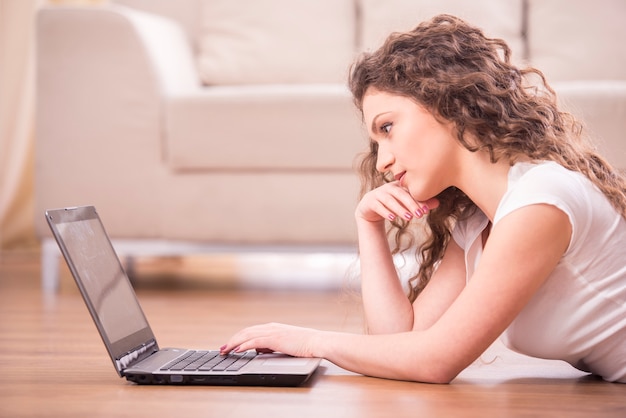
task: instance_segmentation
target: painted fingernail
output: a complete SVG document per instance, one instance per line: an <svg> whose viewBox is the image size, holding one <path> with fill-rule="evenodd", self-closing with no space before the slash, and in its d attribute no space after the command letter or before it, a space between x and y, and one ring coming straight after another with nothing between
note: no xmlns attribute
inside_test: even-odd
<svg viewBox="0 0 626 418"><path fill-rule="evenodd" d="M395 215L391 213L388 215L389 220L393 221L395 219Z"/></svg>
<svg viewBox="0 0 626 418"><path fill-rule="evenodd" d="M423 213L426 214L430 211L429 207L425 205L422 208Z"/></svg>
<svg viewBox="0 0 626 418"><path fill-rule="evenodd" d="M226 344L220 347L220 351L224 351L226 349L227 345Z"/></svg>
<svg viewBox="0 0 626 418"><path fill-rule="evenodd" d="M404 215L404 217L408 220L412 219L413 215L411 213L407 212Z"/></svg>
<svg viewBox="0 0 626 418"><path fill-rule="evenodd" d="M423 214L424 214L422 210L418 208L415 212L415 215L419 217L423 216Z"/></svg>

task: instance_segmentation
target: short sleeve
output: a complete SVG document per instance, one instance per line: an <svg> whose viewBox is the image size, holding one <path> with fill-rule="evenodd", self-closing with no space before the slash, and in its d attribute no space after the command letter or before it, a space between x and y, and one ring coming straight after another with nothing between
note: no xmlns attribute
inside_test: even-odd
<svg viewBox="0 0 626 418"><path fill-rule="evenodd" d="M508 189L500 203L494 218L494 226L507 215L520 208L537 204L546 204L554 206L561 210L568 216L572 229L572 237L569 244L584 236L590 225L592 210L592 203L595 196L590 196L590 192L598 192L588 179L581 174L570 171L555 163L550 162L538 165L524 164L519 164L511 168Z"/></svg>

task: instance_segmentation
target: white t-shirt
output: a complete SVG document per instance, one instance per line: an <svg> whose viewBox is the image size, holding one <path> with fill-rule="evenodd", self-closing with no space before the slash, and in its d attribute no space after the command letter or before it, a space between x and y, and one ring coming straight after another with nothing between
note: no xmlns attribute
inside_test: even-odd
<svg viewBox="0 0 626 418"><path fill-rule="evenodd" d="M626 383L626 222L605 197L584 175L572 172L553 162L537 164L519 163L510 168L508 179L508 188L497 209L494 220L494 226L504 217L515 210L532 204L547 204L554 205L568 215L572 226L572 236L568 248L554 271L500 338L508 347L520 353L540 358L564 360L576 368L602 376L606 380ZM467 280L470 280L482 253L481 234L489 221L481 211L469 219L459 223L453 232L453 238L465 252ZM506 281L506 271L501 278Z"/></svg>

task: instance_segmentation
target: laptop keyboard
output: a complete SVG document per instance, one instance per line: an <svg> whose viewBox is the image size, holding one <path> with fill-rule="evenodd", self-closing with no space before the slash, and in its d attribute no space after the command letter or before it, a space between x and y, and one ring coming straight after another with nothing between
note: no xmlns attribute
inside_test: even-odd
<svg viewBox="0 0 626 418"><path fill-rule="evenodd" d="M227 372L237 371L255 357L257 353L253 351L248 351L244 353L233 353L226 355L221 355L219 351L189 351L181 357L179 357L165 365L159 370L164 371L229 371Z"/></svg>

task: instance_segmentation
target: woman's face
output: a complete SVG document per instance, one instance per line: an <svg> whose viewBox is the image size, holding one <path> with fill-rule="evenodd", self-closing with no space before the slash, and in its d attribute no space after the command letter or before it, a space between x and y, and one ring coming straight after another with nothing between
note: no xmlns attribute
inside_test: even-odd
<svg viewBox="0 0 626 418"><path fill-rule="evenodd" d="M382 173L390 173L417 201L424 201L435 196L455 183L456 161L462 146L455 138L452 123L442 124L427 110L410 98L369 88L363 99L363 115L371 140L378 144L378 152L376 168Z"/></svg>

